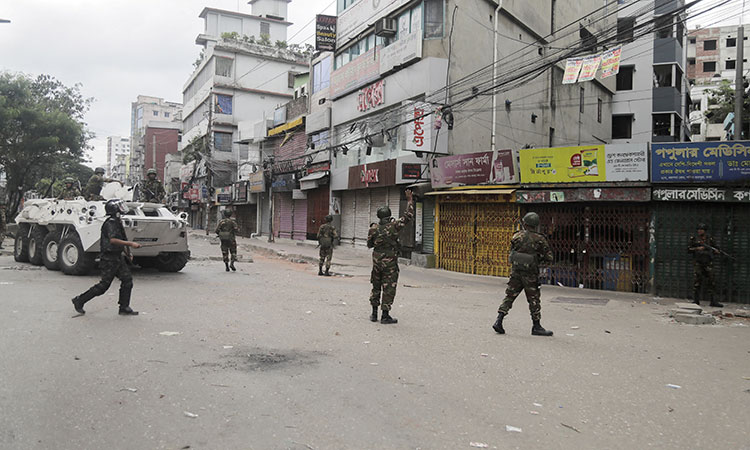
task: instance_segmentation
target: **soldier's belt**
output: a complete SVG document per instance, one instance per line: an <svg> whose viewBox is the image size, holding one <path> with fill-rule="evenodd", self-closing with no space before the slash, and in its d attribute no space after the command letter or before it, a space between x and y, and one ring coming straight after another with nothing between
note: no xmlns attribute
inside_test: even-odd
<svg viewBox="0 0 750 450"><path fill-rule="evenodd" d="M515 251L511 251L509 257L510 262L515 264L528 265L532 265L536 264L536 256L532 254L524 253Z"/></svg>

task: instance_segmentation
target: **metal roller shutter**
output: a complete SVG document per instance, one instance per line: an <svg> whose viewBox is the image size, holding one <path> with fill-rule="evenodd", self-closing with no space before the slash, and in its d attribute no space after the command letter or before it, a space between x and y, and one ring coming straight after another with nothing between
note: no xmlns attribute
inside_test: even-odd
<svg viewBox="0 0 750 450"><path fill-rule="evenodd" d="M370 223L378 221L377 215L377 211L380 207L388 205L387 196L388 192L387 188L379 188L370 190L371 199L370 204Z"/></svg>
<svg viewBox="0 0 750 450"><path fill-rule="evenodd" d="M422 230L423 234L422 249L423 253L430 254L434 252L434 212L435 202L433 198L426 198L423 203L423 223Z"/></svg>
<svg viewBox="0 0 750 450"><path fill-rule="evenodd" d="M372 222L370 219L370 189L361 189L356 191L355 235L356 243L366 243L370 223Z"/></svg>
<svg viewBox="0 0 750 450"><path fill-rule="evenodd" d="M341 215L341 233L342 241L345 240L351 241L354 239L355 221L355 191L345 191L342 196Z"/></svg>
<svg viewBox="0 0 750 450"><path fill-rule="evenodd" d="M307 199L303 200L293 200L293 239L300 240L305 240L307 232Z"/></svg>
<svg viewBox="0 0 750 450"><path fill-rule="evenodd" d="M276 195L279 202L274 205L278 212L278 227L277 236L281 238L292 238L292 219L293 213L292 209L293 207L291 193L281 193Z"/></svg>
<svg viewBox="0 0 750 450"><path fill-rule="evenodd" d="M394 218L399 218L401 213L400 208L400 201L401 195L399 186L392 186L388 188L388 205Z"/></svg>

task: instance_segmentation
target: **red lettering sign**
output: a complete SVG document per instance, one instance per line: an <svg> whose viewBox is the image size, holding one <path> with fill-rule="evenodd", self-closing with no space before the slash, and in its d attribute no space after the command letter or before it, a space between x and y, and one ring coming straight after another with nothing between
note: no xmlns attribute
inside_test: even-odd
<svg viewBox="0 0 750 450"><path fill-rule="evenodd" d="M364 112L370 109L383 104L385 102L384 95L384 80L380 80L372 85L359 91L358 100L358 111Z"/></svg>
<svg viewBox="0 0 750 450"><path fill-rule="evenodd" d="M582 157L580 153L576 153L578 154L573 154L570 159L571 168L572 167L580 167L582 164Z"/></svg>
<svg viewBox="0 0 750 450"><path fill-rule="evenodd" d="M360 173L361 177L361 182L367 186L371 183L378 183L379 181L378 174L379 176L379 169L369 169L363 168Z"/></svg>

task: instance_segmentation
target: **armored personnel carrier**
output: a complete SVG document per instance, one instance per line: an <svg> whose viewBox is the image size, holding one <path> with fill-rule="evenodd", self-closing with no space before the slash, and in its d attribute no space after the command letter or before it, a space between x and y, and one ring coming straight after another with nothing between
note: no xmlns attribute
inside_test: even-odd
<svg viewBox="0 0 750 450"><path fill-rule="evenodd" d="M61 200L48 198L27 200L16 218L18 226L14 246L14 257L17 262L29 262L34 265L43 265L50 270L59 270L68 275L82 275L88 273L93 267L100 250L100 239L101 227L106 219L105 208L106 201L88 201L80 197L73 200ZM101 195L105 198L122 198L131 210L121 218L128 240L140 243L142 247L138 249L131 249L135 264L145 267L154 267L163 272L178 272L185 266L189 258L187 238L187 213L176 215L162 204L133 202L133 188L120 187L118 183L108 183L102 190Z"/></svg>

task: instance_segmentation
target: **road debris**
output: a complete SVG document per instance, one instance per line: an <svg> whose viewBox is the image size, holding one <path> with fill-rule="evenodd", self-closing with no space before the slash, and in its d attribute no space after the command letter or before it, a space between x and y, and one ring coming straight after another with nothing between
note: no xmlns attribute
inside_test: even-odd
<svg viewBox="0 0 750 450"><path fill-rule="evenodd" d="M534 415L538 415L541 414L537 411L532 411L534 410L528 412L531 414Z"/></svg>
<svg viewBox="0 0 750 450"><path fill-rule="evenodd" d="M521 428L508 425L506 425L506 431L509 432L516 432L521 433L522 431L522 429Z"/></svg>
<svg viewBox="0 0 750 450"><path fill-rule="evenodd" d="M542 407L543 405L539 403L533 403L534 406L538 407Z"/></svg>
<svg viewBox="0 0 750 450"><path fill-rule="evenodd" d="M230 345L224 345L223 348L226 349L231 349L235 347L231 345Z"/></svg>
<svg viewBox="0 0 750 450"><path fill-rule="evenodd" d="M193 418L197 418L200 417L196 414L186 411L183 412L183 413L186 417Z"/></svg>
<svg viewBox="0 0 750 450"><path fill-rule="evenodd" d="M164 331L159 333L159 334L165 336L174 336L182 334L180 332L170 331Z"/></svg>
<svg viewBox="0 0 750 450"><path fill-rule="evenodd" d="M488 448L489 446L488 444L480 442L470 442L470 447L479 448Z"/></svg>
<svg viewBox="0 0 750 450"><path fill-rule="evenodd" d="M487 357L490 356L486 353L481 353L480 356L483 357Z"/></svg>
<svg viewBox="0 0 750 450"><path fill-rule="evenodd" d="M375 366L376 366L379 364L375 362L371 362L370 365Z"/></svg>
<svg viewBox="0 0 750 450"><path fill-rule="evenodd" d="M370 344L370 341L364 341L363 344Z"/></svg>
<svg viewBox="0 0 750 450"><path fill-rule="evenodd" d="M575 335L571 333L567 333L566 336L572 337L575 336Z"/></svg>
<svg viewBox="0 0 750 450"><path fill-rule="evenodd" d="M578 433L581 433L578 429L570 425L563 423L561 423L561 425L574 431Z"/></svg>
<svg viewBox="0 0 750 450"><path fill-rule="evenodd" d="M681 389L681 386L679 385L672 384L668 384L665 386L673 389Z"/></svg>
<svg viewBox="0 0 750 450"><path fill-rule="evenodd" d="M134 393L137 392L137 388L123 388L118 391L119 392L126 391Z"/></svg>

